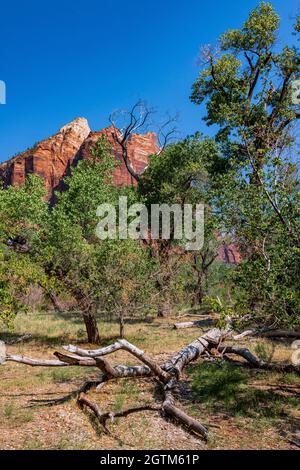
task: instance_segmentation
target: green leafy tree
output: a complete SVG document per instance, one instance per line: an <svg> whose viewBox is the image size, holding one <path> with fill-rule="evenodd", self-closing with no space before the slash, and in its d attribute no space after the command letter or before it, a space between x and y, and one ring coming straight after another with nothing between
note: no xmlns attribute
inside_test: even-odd
<svg viewBox="0 0 300 470"><path fill-rule="evenodd" d="M35 245L38 255L38 261L43 267L57 292L65 291L75 299L83 317L89 342L99 344L100 336L95 315L99 298L100 271L102 267L96 264L96 253L100 242L95 233L97 223L96 210L101 203L110 203L115 204L117 200L117 190L112 184L112 172L116 164L115 160L110 154L110 147L104 137L99 139L91 151L91 159L80 161L72 171L71 176L65 179L67 190L57 195L57 203L51 212Z"/></svg>
<svg viewBox="0 0 300 470"><path fill-rule="evenodd" d="M294 85L299 76L300 59L296 47L285 46L280 52L276 43L280 19L270 3L261 2L251 13L241 28L229 30L221 36L219 47L214 51L210 46L203 49L203 67L197 80L193 85L191 100L196 104L206 103L207 112L205 119L208 125L219 125L217 138L223 145L223 152L227 159L236 159L252 167L252 181L260 184L258 177L270 153L277 149L285 148L292 141L291 128L300 115L294 97Z"/></svg>
<svg viewBox="0 0 300 470"><path fill-rule="evenodd" d="M161 154L151 157L150 163L139 182L139 191L148 204L178 204L182 207L186 204L196 205L201 203L205 205L204 236L204 244L201 249L193 252L185 252L184 247L186 240L179 241L174 239L172 229L170 240L159 240L154 247L153 253L155 254L160 266L157 280L161 293L161 302L167 304L160 307L163 311L167 311L171 300L176 301L178 294L178 286L182 285L183 275L186 279L184 289L187 293L192 290L192 302L196 305L200 304L205 294L207 276L210 268L217 257L219 241L217 236L218 228L218 220L213 216L212 197L212 174L223 165L216 143L211 139L196 135L166 147Z"/></svg>
<svg viewBox="0 0 300 470"><path fill-rule="evenodd" d="M265 187L249 184L246 177L236 171L223 175L219 191L218 206L220 219L224 225L224 229L231 233L242 254L242 262L234 269L231 279L233 287L232 291L236 311L241 317L245 316L261 325L290 326L299 324L300 302L299 291L300 293L299 277L297 273L300 261L300 250L296 238L300 230L299 219L299 181L295 165L288 157L277 159L264 168L264 178L267 183L268 195L276 203L276 207L286 224L283 224L270 203L265 191ZM288 227L293 236L287 236L286 226Z"/></svg>
<svg viewBox="0 0 300 470"><path fill-rule="evenodd" d="M34 284L46 285L46 277L43 270L36 261L36 253L31 251L32 244L38 238L43 225L48 216L48 206L45 200L46 192L42 181L37 176L29 176L23 186L3 188L0 191L0 306L0 319L11 327L16 314L20 311L26 311L26 305L24 300L30 286Z"/></svg>
<svg viewBox="0 0 300 470"><path fill-rule="evenodd" d="M299 313L298 277L295 270L299 259L299 203L298 194L299 182L293 156L294 126L299 116L299 103L295 95L295 84L299 77L299 53L296 47L284 46L280 51L277 42L279 17L270 3L261 2L251 13L240 29L229 30L221 36L218 48L205 47L203 53L203 67L193 87L191 99L195 104L205 103L207 112L205 118L208 125L217 125L219 129L216 136L222 152L224 165L221 173L215 175L215 208L225 231L230 234L242 253L243 260L233 272L233 294L236 310L243 316L250 313L250 319L265 324L296 324ZM299 31L299 22L296 23L295 32Z"/></svg>
<svg viewBox="0 0 300 470"><path fill-rule="evenodd" d="M101 271L101 280L99 286L99 294L101 298L101 310L118 316L120 324L120 337L124 337L124 325L126 317L137 315L140 317L152 312L154 307L157 294L155 283L155 274L157 269L157 265L154 259L150 256L149 249L142 245L140 241L131 239L123 240L103 240L96 253L97 263L98 266L102 266Z"/></svg>

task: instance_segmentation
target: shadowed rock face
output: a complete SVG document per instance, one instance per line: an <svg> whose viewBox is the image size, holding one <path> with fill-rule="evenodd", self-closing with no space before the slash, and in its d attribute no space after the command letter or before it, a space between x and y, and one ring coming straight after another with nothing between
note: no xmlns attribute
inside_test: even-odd
<svg viewBox="0 0 300 470"><path fill-rule="evenodd" d="M30 149L14 157L10 160L0 165L0 178L5 186L23 184L27 175L31 173L39 176L45 181L45 185L50 199L53 195L54 189L62 187L62 180L65 175L69 174L71 166L75 164L80 159L89 157L91 147L97 140L101 134L105 133L112 145L114 155L121 161L121 165L115 169L114 180L115 184L120 185L135 184L128 172L121 158L121 152L119 146L114 143L112 137L112 128L106 128L98 132L91 132L86 118L78 118L73 121L62 128L53 136L40 142ZM140 173L147 166L149 155L155 153L158 149L156 135L150 132L144 135L133 135L128 145L129 151L129 155L133 168Z"/></svg>

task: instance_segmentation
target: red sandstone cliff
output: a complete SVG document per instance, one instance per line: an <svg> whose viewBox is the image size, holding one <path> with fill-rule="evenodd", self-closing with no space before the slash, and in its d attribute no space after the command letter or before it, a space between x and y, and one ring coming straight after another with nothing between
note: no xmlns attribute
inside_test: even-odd
<svg viewBox="0 0 300 470"><path fill-rule="evenodd" d="M103 132L112 144L113 153L122 163L116 167L113 180L116 185L123 185L136 184L127 170L121 156L121 149L114 141L112 137L113 128L108 127L97 132L91 132L86 118L78 118L62 128L53 136L40 142L30 149L16 156L0 165L0 178L5 186L23 184L27 175L33 173L44 179L50 199L53 195L54 189L60 187L63 177L69 173L71 167L77 160L89 158L91 147L96 141ZM137 173L141 173L148 164L149 155L158 152L158 146L155 133L149 132L144 135L133 134L128 144L129 156L132 167ZM219 250L218 260L226 263L235 264L240 262L240 255L235 245L224 243Z"/></svg>
<svg viewBox="0 0 300 470"><path fill-rule="evenodd" d="M5 186L23 184L25 179L28 174L32 173L37 175L44 179L46 187L50 194L59 183L64 174L77 156L81 146L90 133L90 129L86 120L87 119L79 118L60 129L58 133L51 137L40 142L30 149L14 157L10 160L0 165L0 176Z"/></svg>
<svg viewBox="0 0 300 470"><path fill-rule="evenodd" d="M74 162L82 158L88 158L91 145L94 143L101 134L105 133L112 145L114 155L121 161L121 165L115 169L114 180L115 184L119 185L123 185L133 184L132 178L129 174L122 160L119 146L113 142L112 135L112 128L106 128L98 132L92 132L89 127L87 120L83 118L78 118L73 121L62 128L53 136L40 142L30 149L14 157L10 160L0 165L0 178L5 186L23 184L25 179L28 174L33 173L43 178L50 197L53 193L53 190L60 185L62 179L69 171ZM134 169L139 173L147 166L149 155L155 153L158 149L156 137L154 133L150 132L144 135L133 134L128 144L130 161Z"/></svg>
<svg viewBox="0 0 300 470"><path fill-rule="evenodd" d="M156 134L152 132L149 132L143 135L137 134L133 134L127 146L130 162L135 172L140 173L143 171L148 164L149 159L149 155L156 153L159 149L158 147ZM88 137L84 142L80 151L80 158L88 158L90 153L90 148L97 140L101 134L105 134L112 146L113 153L117 159L122 163L116 167L113 180L116 185L128 185L137 183L129 173L122 158L121 147L113 140L112 135L114 131L114 127L109 127L97 132L91 132Z"/></svg>

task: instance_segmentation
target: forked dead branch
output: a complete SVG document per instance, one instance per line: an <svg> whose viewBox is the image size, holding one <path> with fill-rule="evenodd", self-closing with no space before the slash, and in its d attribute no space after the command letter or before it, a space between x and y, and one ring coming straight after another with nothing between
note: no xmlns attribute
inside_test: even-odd
<svg viewBox="0 0 300 470"><path fill-rule="evenodd" d="M81 409L85 407L93 412L105 433L111 434L107 422L120 417L124 417L137 412L150 411L159 412L164 417L171 418L177 423L183 426L189 431L206 440L208 436L208 429L196 419L190 416L177 405L177 400L180 381L185 367L192 362L202 356L221 357L231 361L233 355L243 359L234 363L266 370L284 372L294 372L300 375L300 366L281 363L270 363L259 359L247 349L224 344L224 340L232 333L229 329L222 330L218 328L213 328L174 354L165 362L161 364L134 345L125 340L121 339L109 346L99 349L86 350L72 345L62 347L66 352L55 352L56 360L44 360L8 354L5 347L1 348L1 363L9 361L25 364L30 366L61 367L76 366L95 367L100 369L102 373L98 381L85 383L76 394L71 394L70 397L76 396L77 402ZM116 413L110 412L102 412L96 402L89 399L87 393L93 388L100 392L107 381L125 378L133 378L138 379L142 377L153 377L162 392L162 398L161 403L147 404L127 409ZM126 351L140 361L141 365L128 366L120 364L114 367L105 357L119 350ZM56 402L63 403L63 399Z"/></svg>

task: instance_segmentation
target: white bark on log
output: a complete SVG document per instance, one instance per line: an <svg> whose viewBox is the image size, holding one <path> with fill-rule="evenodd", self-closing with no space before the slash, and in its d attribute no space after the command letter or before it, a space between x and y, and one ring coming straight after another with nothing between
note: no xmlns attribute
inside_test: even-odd
<svg viewBox="0 0 300 470"><path fill-rule="evenodd" d="M214 328L201 336L195 340L195 341L184 347L166 362L162 367L165 370L176 375L178 377L179 377L183 369L187 364L196 359L208 349L212 345L219 344L222 339L227 335L227 331Z"/></svg>
<svg viewBox="0 0 300 470"><path fill-rule="evenodd" d="M68 358L68 363L60 360L44 360L31 358L26 356L12 355L6 355L3 359L6 361L10 361L27 365L34 367L63 367L78 366L99 367L99 361L98 364L96 358L92 358L84 360L75 358ZM151 369L146 366L132 366L118 365L113 368L115 377L138 377L149 376L153 375Z"/></svg>
<svg viewBox="0 0 300 470"><path fill-rule="evenodd" d="M18 355L6 355L5 360L6 361L10 361L24 364L35 367L35 366L50 367L65 367L70 365L69 363L63 362L59 360L43 360L31 358L26 356Z"/></svg>
<svg viewBox="0 0 300 470"><path fill-rule="evenodd" d="M145 365L139 366L132 366L118 365L114 367L114 368L116 372L116 377L124 378L129 377L142 377L153 376L153 372L152 371L149 367Z"/></svg>
<svg viewBox="0 0 300 470"><path fill-rule="evenodd" d="M257 333L257 329L248 329L250 330L245 330L245 331L236 335L233 335L232 338L237 341L242 339L246 337L251 335L255 335Z"/></svg>
<svg viewBox="0 0 300 470"><path fill-rule="evenodd" d="M147 366L149 367L154 374L155 375L159 377L163 382L167 382L170 378L169 374L164 371L161 367L141 350L135 346L124 339L120 339L118 342L121 344L123 349L129 352L136 357Z"/></svg>
<svg viewBox="0 0 300 470"><path fill-rule="evenodd" d="M74 353L80 356L89 357L98 357L110 354L118 350L122 349L122 345L118 342L108 346L103 348L90 350L86 350L75 346L73 345L63 346L63 350L64 349L72 353Z"/></svg>

